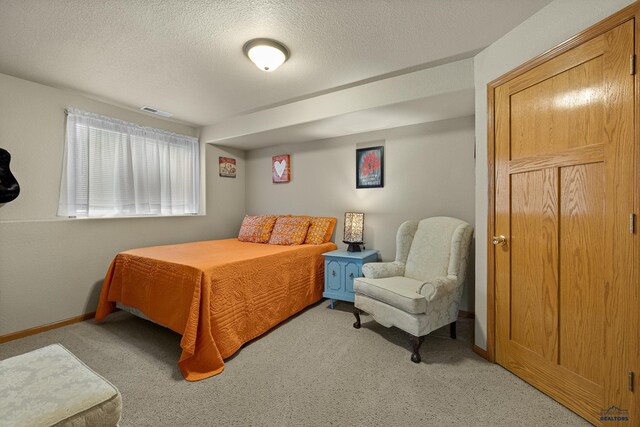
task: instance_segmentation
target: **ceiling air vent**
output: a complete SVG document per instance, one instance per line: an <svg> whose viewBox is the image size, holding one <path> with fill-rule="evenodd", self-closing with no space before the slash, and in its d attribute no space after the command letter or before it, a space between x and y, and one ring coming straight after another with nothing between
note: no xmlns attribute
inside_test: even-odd
<svg viewBox="0 0 640 427"><path fill-rule="evenodd" d="M153 114L158 115L164 117L170 117L174 114L171 113L159 110L152 107L146 106L144 106L140 108L140 110Z"/></svg>

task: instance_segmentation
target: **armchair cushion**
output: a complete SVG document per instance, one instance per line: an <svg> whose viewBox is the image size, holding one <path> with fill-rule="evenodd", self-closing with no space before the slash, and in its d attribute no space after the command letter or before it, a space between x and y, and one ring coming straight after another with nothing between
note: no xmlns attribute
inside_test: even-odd
<svg viewBox="0 0 640 427"><path fill-rule="evenodd" d="M464 222L458 219L446 217L435 217L422 220L419 224L414 236L406 263L405 276L420 280L426 280L433 277L441 277L448 276L451 257L452 245L452 237L457 229L462 226L464 230L468 225Z"/></svg>
<svg viewBox="0 0 640 427"><path fill-rule="evenodd" d="M417 280L401 276L375 279L369 278L358 278L354 279L354 289L357 294L365 295L377 300L398 308L408 313L415 314L425 313L427 308L427 301L424 295L418 292L423 285L422 281Z"/></svg>
<svg viewBox="0 0 640 427"><path fill-rule="evenodd" d="M405 267L404 263L396 261L394 262L377 262L364 264L362 268L363 277L375 279L391 277L396 276L404 276L404 271Z"/></svg>

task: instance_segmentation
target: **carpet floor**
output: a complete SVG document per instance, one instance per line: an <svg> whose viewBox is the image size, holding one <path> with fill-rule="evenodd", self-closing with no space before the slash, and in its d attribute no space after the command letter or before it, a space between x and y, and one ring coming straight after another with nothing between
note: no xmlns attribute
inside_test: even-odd
<svg viewBox="0 0 640 427"><path fill-rule="evenodd" d="M458 340L449 339L447 327L429 334L421 349L422 363L411 363L407 334L395 328L384 328L365 315L360 331L353 328L352 304L338 302L334 310L329 309L327 300L311 307L244 347L227 361L223 374L202 381L191 383L184 380L177 367L180 336L171 331L123 312L114 313L102 324L86 321L0 345L0 360L53 343L60 343L119 388L123 399L122 427L133 426L472 426L564 426L589 425L585 421L499 366L487 362L472 351L473 319L461 319L458 323Z"/></svg>

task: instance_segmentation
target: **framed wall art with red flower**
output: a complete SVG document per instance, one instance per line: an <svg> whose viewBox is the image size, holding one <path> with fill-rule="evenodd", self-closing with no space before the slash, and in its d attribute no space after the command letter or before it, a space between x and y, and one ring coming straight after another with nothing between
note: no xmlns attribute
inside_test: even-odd
<svg viewBox="0 0 640 427"><path fill-rule="evenodd" d="M356 188L380 188L384 186L384 147L381 146L358 149L356 151Z"/></svg>

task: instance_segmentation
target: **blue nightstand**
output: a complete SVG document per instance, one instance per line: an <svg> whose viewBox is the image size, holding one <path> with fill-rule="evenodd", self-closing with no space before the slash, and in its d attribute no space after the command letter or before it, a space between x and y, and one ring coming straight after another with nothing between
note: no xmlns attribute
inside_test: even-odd
<svg viewBox="0 0 640 427"><path fill-rule="evenodd" d="M334 300L350 301L354 302L353 279L362 276L362 265L366 263L378 261L378 250L364 250L360 252L349 252L345 250L336 250L322 254L325 258L325 283L323 297L330 299L330 305L333 310Z"/></svg>

